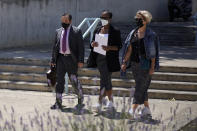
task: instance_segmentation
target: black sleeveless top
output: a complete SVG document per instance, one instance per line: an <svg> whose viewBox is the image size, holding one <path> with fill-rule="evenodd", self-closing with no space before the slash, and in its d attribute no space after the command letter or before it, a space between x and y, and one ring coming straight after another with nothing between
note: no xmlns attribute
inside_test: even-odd
<svg viewBox="0 0 197 131"><path fill-rule="evenodd" d="M144 38L140 39L137 39L135 36L134 38L131 42L132 48L131 58L130 56L131 61L139 63L140 61L140 56L146 57L145 49L144 44Z"/></svg>

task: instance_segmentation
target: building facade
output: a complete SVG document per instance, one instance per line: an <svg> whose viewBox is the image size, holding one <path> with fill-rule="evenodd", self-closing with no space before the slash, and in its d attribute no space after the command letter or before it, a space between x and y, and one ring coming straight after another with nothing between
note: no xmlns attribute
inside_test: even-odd
<svg viewBox="0 0 197 131"><path fill-rule="evenodd" d="M148 10L152 13L154 20L168 20L168 15L167 0L0 0L0 46L1 48L5 47L20 46L28 45L49 44L53 42L54 33L55 29L60 26L60 19L61 15L65 12L70 12L73 16L73 24L77 25L86 17L99 17L100 13L105 9L112 11L114 15L113 22L116 23L128 23L132 21L135 14L137 10L143 9ZM197 10L197 1L193 0L193 15Z"/></svg>

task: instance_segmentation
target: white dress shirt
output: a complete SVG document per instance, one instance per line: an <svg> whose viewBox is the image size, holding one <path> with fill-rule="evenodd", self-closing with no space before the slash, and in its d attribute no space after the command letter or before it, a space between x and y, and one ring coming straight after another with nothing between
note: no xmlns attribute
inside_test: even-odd
<svg viewBox="0 0 197 131"><path fill-rule="evenodd" d="M59 53L64 54L71 54L69 46L69 35L71 26L70 26L66 29L68 30L63 29L61 34L60 41L60 49ZM65 31L67 31L66 42L66 50L64 53L62 50L62 46L63 36Z"/></svg>

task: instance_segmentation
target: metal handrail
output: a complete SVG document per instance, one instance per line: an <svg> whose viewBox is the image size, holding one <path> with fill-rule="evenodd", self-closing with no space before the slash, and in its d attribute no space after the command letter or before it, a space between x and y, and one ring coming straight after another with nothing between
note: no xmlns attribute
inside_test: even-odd
<svg viewBox="0 0 197 131"><path fill-rule="evenodd" d="M82 28L86 23L88 27L88 28L83 35L83 39L85 39L88 35L90 32L90 43L92 40L94 31L100 21L100 18L86 18L79 24L78 28L81 29L82 29ZM90 21L95 21L91 24L90 25Z"/></svg>

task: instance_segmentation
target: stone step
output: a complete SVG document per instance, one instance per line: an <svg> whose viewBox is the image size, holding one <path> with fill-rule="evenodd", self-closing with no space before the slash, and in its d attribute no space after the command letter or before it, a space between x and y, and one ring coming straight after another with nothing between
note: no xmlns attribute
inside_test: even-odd
<svg viewBox="0 0 197 131"><path fill-rule="evenodd" d="M45 66L36 66L18 65L10 65L0 64L0 71L1 76L4 75L4 76L7 75L11 76L15 74L16 75L20 75L24 76L28 74L23 74L26 73L32 73L30 74L27 75L34 75L37 76L37 74L44 74L48 71L49 67ZM172 81L193 82L197 82L197 74L185 73L178 73L160 72L155 72L153 76L152 77L153 80L157 80ZM80 68L78 72L79 76L99 77L100 75L97 69L91 68L82 68L81 70ZM121 78L120 73L121 72L115 72L112 74L112 78ZM128 71L126 77L128 79L134 78L133 77L131 71Z"/></svg>
<svg viewBox="0 0 197 131"><path fill-rule="evenodd" d="M166 81L152 80L150 88L155 89L170 90L174 90L191 91L197 91L197 83L193 82L182 82ZM18 81L36 82L40 82L45 83L47 82L46 75L42 74L27 74L13 73L3 72L1 73L0 74L0 78L1 80ZM112 78L112 85L115 86L125 88L129 88L132 86L134 86L134 80L132 79L120 79ZM99 86L100 84L100 79L101 78L97 77L79 76L79 79L83 85L94 85Z"/></svg>
<svg viewBox="0 0 197 131"><path fill-rule="evenodd" d="M34 82L41 82L45 83L47 82L46 75L44 74L40 74L30 73L26 74L28 73L23 73L7 72L0 72L0 79L3 80L17 81L21 81Z"/></svg>
<svg viewBox="0 0 197 131"><path fill-rule="evenodd" d="M161 64L159 71L164 72L179 73L188 73L197 74L197 68L193 67L184 67L178 66L180 67L176 66L162 66Z"/></svg>
<svg viewBox="0 0 197 131"><path fill-rule="evenodd" d="M157 28L152 28L153 31L158 35L167 35L168 37L168 35L172 36L170 35L179 36L187 36L192 37L190 36L195 36L195 30L193 29L182 28L181 30L181 28L173 29L167 27L163 28L159 28L159 27ZM125 28L127 27L121 29L121 34L126 35L127 35L132 31L128 29L130 28Z"/></svg>
<svg viewBox="0 0 197 131"><path fill-rule="evenodd" d="M195 33L194 31L190 33L186 32L188 33L184 32L183 33L171 32L173 33L159 31L155 31L155 32L159 37L161 41L164 40L169 39L178 40L178 38L181 38L181 40L190 41L195 41ZM122 32L121 31L121 35L123 42L127 36L130 32L131 31L126 31L126 30ZM160 30L159 28L158 30Z"/></svg>
<svg viewBox="0 0 197 131"><path fill-rule="evenodd" d="M193 34L194 35L189 34L185 33L187 34L172 34L158 33L158 34L160 41L168 40L171 41L179 41L190 42L194 42L195 40L195 35Z"/></svg>
<svg viewBox="0 0 197 131"><path fill-rule="evenodd" d="M26 58L0 58L0 64L9 64L24 65L39 66L49 66L50 60L51 59L40 59Z"/></svg>
<svg viewBox="0 0 197 131"><path fill-rule="evenodd" d="M182 35L186 35L186 36L190 34L190 35L194 35L195 31L195 28L189 27L167 27L169 26L163 27L154 27L153 25L152 30L154 31L158 34L164 34L162 33L168 34L172 34L176 35L177 34Z"/></svg>
<svg viewBox="0 0 197 131"><path fill-rule="evenodd" d="M0 71L3 72L3 71L5 72L9 72L24 73L37 73L42 74L40 73L45 73L49 70L49 66L41 66L43 65L39 66L23 65L17 65L13 64L15 65L7 64L0 64Z"/></svg>
<svg viewBox="0 0 197 131"><path fill-rule="evenodd" d="M46 72L49 67L49 60L37 60L29 59L29 61L24 58L16 59L12 58L8 58L4 59L0 58L0 71L17 72L32 72L32 71L36 73L42 72ZM197 68L191 67L184 67L168 66L164 66L160 65L160 67L159 71L162 72L180 73L190 73L194 74L197 73ZM86 63L85 66L86 68ZM86 59L87 61L87 58Z"/></svg>
<svg viewBox="0 0 197 131"><path fill-rule="evenodd" d="M39 76L37 74L45 74L49 68L48 68L45 66L32 66L14 65L5 65L1 64L0 67L1 74L0 72L0 74L2 77L6 75L13 76L19 75L24 76L28 74L22 74L25 73L32 73L27 75ZM160 72L159 72L155 72L153 76L152 77L153 80L157 80L172 81L192 82L197 82L197 74L179 73ZM95 76L99 77L100 75L97 69L89 68L83 68L78 71L79 76L84 76L95 77ZM120 73L121 72L115 72L112 74L112 78L121 78ZM128 71L127 74L126 78L128 79L133 78L131 71Z"/></svg>
<svg viewBox="0 0 197 131"><path fill-rule="evenodd" d="M160 40L160 45L165 46L194 46L195 44L195 39L192 39L196 37L192 36L191 36L192 38L191 39L187 39L187 37L173 36L172 37L173 38L168 38L168 36L163 35L164 36L159 36ZM122 37L122 41L124 42L128 34L122 34L121 37ZM170 37L172 36L169 36Z"/></svg>
<svg viewBox="0 0 197 131"><path fill-rule="evenodd" d="M36 91L51 91L51 88L47 87L47 84L46 83L32 82L18 81L14 81L0 80L0 89L8 89L17 90L21 90Z"/></svg>
<svg viewBox="0 0 197 131"><path fill-rule="evenodd" d="M181 73L177 73L161 72L155 72L152 77L153 80L169 81L173 81L188 82L197 82L197 74L193 74ZM83 68L78 71L79 76L86 76L93 77L91 76L97 77L95 76L99 77L100 75L98 71L99 70L87 68ZM120 72L116 72L112 73L112 78L123 78L120 76ZM131 71L128 71L126 77L124 78L129 79L133 79L133 76Z"/></svg>
<svg viewBox="0 0 197 131"><path fill-rule="evenodd" d="M187 33L189 32L185 33L187 32L180 33L174 32L170 33L168 32L164 32L160 31L160 32L155 31L158 36L159 36L160 40L161 40L165 39L161 37L165 37L166 39L170 39L171 38L172 39L177 38L175 40L180 38L180 42L182 40L194 41L195 39L195 32ZM122 32L121 31L122 35L127 35L131 32L130 31L126 31L126 30Z"/></svg>
<svg viewBox="0 0 197 131"><path fill-rule="evenodd" d="M158 36L161 42L165 40L178 41L191 42L195 42L195 34L193 33L183 34L182 32L181 34L175 33L171 33L173 34L167 33L169 34L164 33L160 32L162 33L157 33ZM129 32L125 32L121 34L121 37L123 42L125 41L127 36L128 36Z"/></svg>
<svg viewBox="0 0 197 131"><path fill-rule="evenodd" d="M152 89L170 90L187 91L197 91L197 83L191 82L178 82L166 81L162 81L152 80L150 87ZM114 79L113 77L112 82L112 86L125 88L129 88L135 84L134 80L130 79ZM87 77L83 76L85 77L79 77L79 80L80 78L82 84L85 85L98 85L99 87L100 83L100 78L96 77Z"/></svg>
<svg viewBox="0 0 197 131"><path fill-rule="evenodd" d="M169 40L169 42L171 41L175 41L180 42L178 41L191 42L195 42L195 34L193 33L185 33L187 34L179 33L170 33L156 32L159 37L161 43L163 42L161 41ZM121 35L123 42L124 42L129 33L130 32L123 32Z"/></svg>
<svg viewBox="0 0 197 131"><path fill-rule="evenodd" d="M196 31L196 27L197 26L193 25L193 23L186 23L188 24L182 23L184 24L176 23L161 23L163 24L159 23L155 24L156 23L151 23L149 27L154 31L157 33L183 33L187 32L188 33L194 33L195 29ZM124 32L128 33L133 29L135 28L135 25L127 24L124 24L120 25L114 25L121 30L121 33L126 33Z"/></svg>
<svg viewBox="0 0 197 131"><path fill-rule="evenodd" d="M151 23L150 26L154 32L155 31L157 33L160 39L161 45L184 46L194 46L195 36L195 31L197 28L197 27L193 25L193 23L189 22L191 23L162 23L158 22L160 23ZM121 36L123 41L125 40L127 36L130 32L135 26L136 25L125 24L121 24L123 25L116 25L121 31L122 36Z"/></svg>
<svg viewBox="0 0 197 131"><path fill-rule="evenodd" d="M164 40L160 41L160 45L167 46L195 46L195 42L193 41L180 41L177 39L175 40Z"/></svg>
<svg viewBox="0 0 197 131"><path fill-rule="evenodd" d="M195 92L176 91L160 90L156 90L150 89L148 90L149 98L154 99L160 99L179 100L196 101L197 99L197 93ZM47 86L47 84L43 83L22 82L4 81L0 80L0 89L9 89L16 90L41 91L49 91L55 90ZM129 97L130 95L130 89L126 89L117 87L114 87L113 90L113 95L116 96L122 96ZM90 95L94 94L98 94L99 90L99 87L97 86L93 86L83 85L83 90L84 94L88 94ZM70 89L71 85L69 85L69 92L72 93L73 93L73 88L71 88Z"/></svg>
<svg viewBox="0 0 197 131"><path fill-rule="evenodd" d="M162 27L152 27L153 31L155 31L155 32L160 34L161 33L176 34L183 34L187 32L189 34L193 34L194 33L194 29L183 27L182 28L178 27L174 28L176 27L173 28L165 27L160 28Z"/></svg>
<svg viewBox="0 0 197 131"><path fill-rule="evenodd" d="M148 93L149 98L154 99L160 99L177 100L194 101L196 101L197 99L197 92L190 92L182 91L160 90L150 89L149 88ZM125 89L117 87L113 87L113 95L116 96L126 97L130 97L130 89ZM84 86L83 89L85 93L90 94L98 95L99 89L99 87L97 86Z"/></svg>

